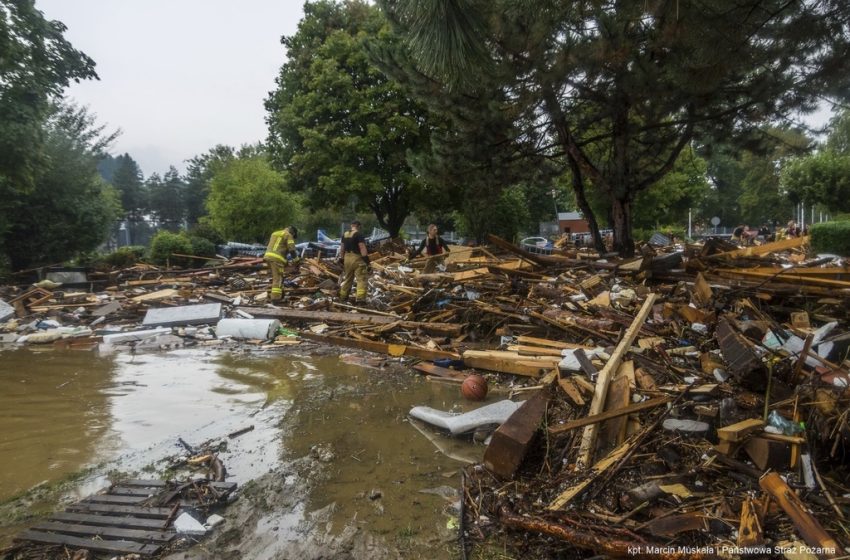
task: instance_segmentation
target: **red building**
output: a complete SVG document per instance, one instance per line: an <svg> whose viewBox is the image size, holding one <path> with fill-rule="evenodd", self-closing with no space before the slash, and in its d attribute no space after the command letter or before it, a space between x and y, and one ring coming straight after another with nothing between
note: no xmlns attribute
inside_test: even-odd
<svg viewBox="0 0 850 560"><path fill-rule="evenodd" d="M583 217L580 212L558 212L558 219L559 233L563 234L564 233L574 234L579 233L589 233L590 231L588 223Z"/></svg>

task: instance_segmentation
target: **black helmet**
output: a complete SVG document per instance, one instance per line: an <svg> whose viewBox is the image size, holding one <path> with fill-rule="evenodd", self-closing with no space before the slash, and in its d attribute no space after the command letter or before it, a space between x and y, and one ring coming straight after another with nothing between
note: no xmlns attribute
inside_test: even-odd
<svg viewBox="0 0 850 560"><path fill-rule="evenodd" d="M289 231L293 238L297 239L298 235L298 231L296 227L294 226L289 226Z"/></svg>

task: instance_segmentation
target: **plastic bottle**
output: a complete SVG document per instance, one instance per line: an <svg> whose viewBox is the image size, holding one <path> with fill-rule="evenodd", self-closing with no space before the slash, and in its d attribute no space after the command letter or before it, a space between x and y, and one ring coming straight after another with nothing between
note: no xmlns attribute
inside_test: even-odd
<svg viewBox="0 0 850 560"><path fill-rule="evenodd" d="M781 430L784 435L791 436L804 431L800 424L791 421L785 418L775 410L774 410L769 413L767 420L768 425Z"/></svg>

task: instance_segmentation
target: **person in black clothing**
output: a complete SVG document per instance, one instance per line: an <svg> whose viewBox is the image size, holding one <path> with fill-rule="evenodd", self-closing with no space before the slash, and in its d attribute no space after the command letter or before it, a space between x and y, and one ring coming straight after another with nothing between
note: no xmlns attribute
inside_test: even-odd
<svg viewBox="0 0 850 560"><path fill-rule="evenodd" d="M427 256L434 257L441 255L450 251L448 246L444 239L438 235L438 227L434 224L429 224L427 232L427 236L422 241L417 249L411 256L413 258L420 256L424 250ZM428 273L433 272L438 264L442 262L443 258L433 258L428 261L423 272Z"/></svg>
<svg viewBox="0 0 850 560"><path fill-rule="evenodd" d="M341 300L346 301L356 276L356 304L366 304L368 270L370 263L365 239L360 232L361 225L358 220L351 223L350 231L345 232L341 241L340 259L343 263L343 273L339 296Z"/></svg>

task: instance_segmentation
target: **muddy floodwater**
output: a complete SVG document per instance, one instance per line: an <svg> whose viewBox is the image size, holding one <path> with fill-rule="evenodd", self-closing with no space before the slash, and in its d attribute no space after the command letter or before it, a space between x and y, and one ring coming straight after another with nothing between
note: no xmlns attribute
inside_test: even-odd
<svg viewBox="0 0 850 560"><path fill-rule="evenodd" d="M480 459L484 446L452 440L410 424L406 417L411 406L426 405L445 410L471 408L461 400L457 386L430 382L396 364L384 368L380 359L319 349L299 353L227 352L193 349L160 353L0 350L0 516L0 548L34 517L106 486L110 477L125 475L155 478L170 458L182 452L178 437L193 445L212 440L227 442L220 455L231 479L245 489L219 533L215 554L200 546L192 553L198 558L288 558L310 541L318 558L322 547L348 538L347 557L365 556L450 558L455 555L456 491L464 462ZM251 425L254 429L230 440L226 435Z"/></svg>

